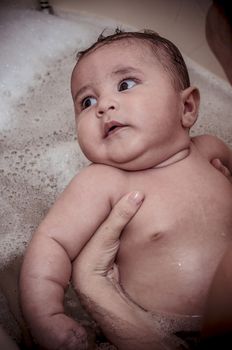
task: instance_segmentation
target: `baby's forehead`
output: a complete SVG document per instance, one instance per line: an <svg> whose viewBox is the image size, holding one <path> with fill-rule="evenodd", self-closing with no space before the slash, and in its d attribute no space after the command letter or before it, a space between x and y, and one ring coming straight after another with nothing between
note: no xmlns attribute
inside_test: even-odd
<svg viewBox="0 0 232 350"><path fill-rule="evenodd" d="M85 70L92 67L107 64L107 65L111 64L112 66L117 65L128 65L130 62L130 65L142 65L148 63L148 64L156 62L157 63L158 59L155 54L150 43L145 40L134 38L124 38L122 39L118 39L110 42L102 43L101 42L91 50L81 57L77 63L75 69L79 72L84 69Z"/></svg>
<svg viewBox="0 0 232 350"><path fill-rule="evenodd" d="M134 37L124 37L120 38L116 38L112 40L107 41L104 41L97 43L96 44L90 52L92 52L102 48L109 47L113 47L111 48L118 47L128 47L128 48L136 46L136 47L140 48L144 48L144 46L148 47L152 45L151 44L148 40Z"/></svg>

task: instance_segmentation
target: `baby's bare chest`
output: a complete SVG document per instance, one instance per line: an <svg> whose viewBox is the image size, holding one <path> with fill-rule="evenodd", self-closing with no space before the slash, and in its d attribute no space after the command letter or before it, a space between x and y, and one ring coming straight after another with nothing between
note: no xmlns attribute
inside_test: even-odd
<svg viewBox="0 0 232 350"><path fill-rule="evenodd" d="M139 189L145 193L145 200L142 206L127 228L128 234L133 230L133 235L138 234L143 239L152 239L161 234L169 234L188 235L199 233L204 229L204 233L211 232L220 232L223 236L230 230L232 236L232 186L226 178L217 171L213 169L210 165L200 169L195 165L181 169L176 168L173 172L163 170L151 172L149 176L135 176L130 179L130 190Z"/></svg>
<svg viewBox="0 0 232 350"><path fill-rule="evenodd" d="M167 311L191 314L196 310L200 312L205 299L208 287L215 269L228 244L232 239L232 187L228 180L215 170L203 165L201 167L186 163L186 166L174 169L172 172L164 171L149 173L143 176L135 176L130 179L130 190L138 189L145 193L145 200L138 212L126 228L122 235L118 260L122 284L133 299L148 310L162 309ZM164 294L164 290L169 291Z"/></svg>

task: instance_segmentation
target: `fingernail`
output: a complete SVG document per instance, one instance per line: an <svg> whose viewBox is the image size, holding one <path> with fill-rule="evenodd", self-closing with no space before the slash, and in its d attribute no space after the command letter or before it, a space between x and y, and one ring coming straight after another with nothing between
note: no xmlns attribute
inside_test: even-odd
<svg viewBox="0 0 232 350"><path fill-rule="evenodd" d="M139 191L135 191L131 192L128 196L128 200L132 201L132 202L137 204L138 206L144 199L144 194Z"/></svg>

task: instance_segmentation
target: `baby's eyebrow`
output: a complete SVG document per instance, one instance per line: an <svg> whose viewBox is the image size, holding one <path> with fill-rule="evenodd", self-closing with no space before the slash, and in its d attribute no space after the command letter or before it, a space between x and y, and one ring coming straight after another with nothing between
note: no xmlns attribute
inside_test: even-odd
<svg viewBox="0 0 232 350"><path fill-rule="evenodd" d="M123 75L135 73L142 73L142 71L138 68L137 68L130 66L118 66L120 67L116 67L112 72L112 75Z"/></svg>
<svg viewBox="0 0 232 350"><path fill-rule="evenodd" d="M91 87L90 85L85 85L81 87L75 94L73 98L73 99L75 102L78 98L80 96L84 94L85 94L86 91L92 88Z"/></svg>

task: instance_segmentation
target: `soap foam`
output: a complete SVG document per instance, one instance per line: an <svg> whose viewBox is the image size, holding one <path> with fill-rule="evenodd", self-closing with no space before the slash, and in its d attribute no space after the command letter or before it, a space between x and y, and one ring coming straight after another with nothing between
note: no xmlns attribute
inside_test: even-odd
<svg viewBox="0 0 232 350"><path fill-rule="evenodd" d="M16 287L18 276L17 271L23 254L32 234L56 198L79 169L89 163L80 151L76 140L74 114L70 91L70 75L76 61L76 52L96 38L103 29L102 24L90 24L89 21L77 16L76 21L71 21L33 11L16 9L0 8L0 30L1 34L0 49L0 90L1 100L0 123L0 250L0 269L1 277L7 272L9 276L8 282L1 278L0 286L9 300L15 298L14 291L3 287L12 280ZM5 296L0 292L0 302L1 314L0 321L15 340L20 343L22 325L19 320L17 306L8 307ZM15 264L13 271L10 267Z"/></svg>

